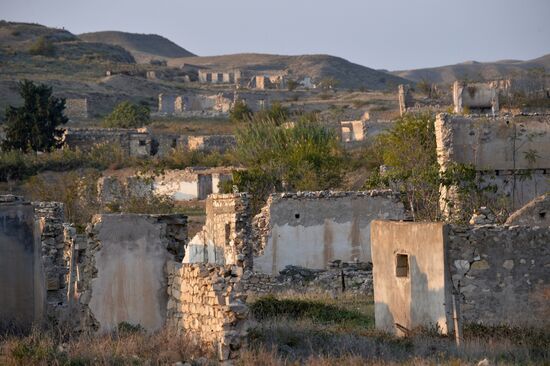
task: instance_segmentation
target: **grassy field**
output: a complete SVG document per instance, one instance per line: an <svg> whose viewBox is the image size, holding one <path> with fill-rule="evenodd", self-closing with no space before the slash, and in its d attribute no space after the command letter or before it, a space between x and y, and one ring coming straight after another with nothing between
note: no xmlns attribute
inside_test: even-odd
<svg viewBox="0 0 550 366"><path fill-rule="evenodd" d="M402 365L475 365L484 360L485 365L542 365L550 363L550 331L546 330L470 325L465 326L463 345L458 349L452 336L442 336L432 329L419 329L408 338L397 338L376 330L374 326L374 306L372 297L366 296L287 293L282 295L249 299L251 318L247 345L236 365ZM157 365L172 364L179 361L197 365L216 364L205 359L212 354L194 345L193 338L174 334L166 330L149 335L130 327L121 327L120 331L109 335L99 336L84 335L72 337L58 330L46 332L35 331L27 337L0 337L0 365Z"/></svg>

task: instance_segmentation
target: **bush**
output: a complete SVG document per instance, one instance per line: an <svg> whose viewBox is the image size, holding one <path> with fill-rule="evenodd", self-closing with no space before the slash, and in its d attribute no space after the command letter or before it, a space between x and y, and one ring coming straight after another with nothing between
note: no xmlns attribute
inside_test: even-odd
<svg viewBox="0 0 550 366"><path fill-rule="evenodd" d="M253 115L252 111L243 100L238 100L233 106L230 111L229 115L231 122L240 122L249 120L252 116Z"/></svg>
<svg viewBox="0 0 550 366"><path fill-rule="evenodd" d="M326 190L337 186L341 182L343 173L343 159L344 153L334 132L315 122L308 121L306 117L302 117L291 127L279 126L272 120L253 121L237 132L237 143L236 156L241 163L249 169L245 172L238 172L235 177L235 183L241 191L248 191L258 203L264 200L269 192L288 190Z"/></svg>
<svg viewBox="0 0 550 366"><path fill-rule="evenodd" d="M138 128L148 124L150 121L150 110L148 106L143 104L137 105L126 101L117 105L113 111L102 121L102 126L108 128Z"/></svg>
<svg viewBox="0 0 550 366"><path fill-rule="evenodd" d="M39 55L53 57L55 54L55 48L52 42L45 37L44 36L40 36L30 47L29 49L29 53L33 55Z"/></svg>

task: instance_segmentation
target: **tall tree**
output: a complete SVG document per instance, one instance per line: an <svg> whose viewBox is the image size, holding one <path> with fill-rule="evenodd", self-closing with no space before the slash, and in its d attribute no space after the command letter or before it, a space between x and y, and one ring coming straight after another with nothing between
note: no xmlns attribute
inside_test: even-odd
<svg viewBox="0 0 550 366"><path fill-rule="evenodd" d="M19 107L8 106L5 113L5 129L6 138L2 145L3 150L20 150L24 152L33 151L48 151L59 146L61 137L63 130L56 128L67 122L68 118L64 116L63 111L65 108L65 99L52 96L52 88L44 84L35 85L32 81L24 80L18 84L19 88L19 93L24 101L23 106Z"/></svg>

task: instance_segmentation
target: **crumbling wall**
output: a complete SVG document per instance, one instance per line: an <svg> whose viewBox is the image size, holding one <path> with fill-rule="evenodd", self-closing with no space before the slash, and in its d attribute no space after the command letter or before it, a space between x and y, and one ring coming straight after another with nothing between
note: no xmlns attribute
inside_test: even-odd
<svg viewBox="0 0 550 366"><path fill-rule="evenodd" d="M17 330L28 331L33 323L41 323L44 318L46 303L46 295L44 285L44 276L41 264L41 253L40 230L35 220L33 207L30 203L11 195L0 196L0 287L1 291L0 300L0 331Z"/></svg>
<svg viewBox="0 0 550 366"><path fill-rule="evenodd" d="M66 101L64 113L70 120L75 119L88 119L88 103L87 98L66 98Z"/></svg>
<svg viewBox="0 0 550 366"><path fill-rule="evenodd" d="M536 226L546 227L550 226L550 193L543 194L545 195L537 197L523 207L512 214L507 220L505 224L508 225L513 225Z"/></svg>
<svg viewBox="0 0 550 366"><path fill-rule="evenodd" d="M175 106L176 98L178 96L172 95L168 95L162 93L158 95L158 112L164 114L170 114L168 115L174 114L175 110Z"/></svg>
<svg viewBox="0 0 550 366"><path fill-rule="evenodd" d="M72 258L70 247L72 243L72 237L75 233L75 229L68 224L64 224L64 204L56 202L33 202L35 212L35 216L38 222L40 230L41 252L41 265L43 269L46 293L46 314L48 319L57 321L62 323L70 317L69 311L68 296L69 271Z"/></svg>
<svg viewBox="0 0 550 366"><path fill-rule="evenodd" d="M213 168L209 169L201 168L187 168L182 170L166 170L161 173L142 173L138 175L132 170L119 170L111 173L107 173L102 177L98 179L98 195L100 203L107 204L120 202L130 197L147 197L152 195L170 197L176 201L182 201L198 199L203 201L210 193L218 193L218 186L220 182L226 181L232 179L231 168Z"/></svg>
<svg viewBox="0 0 550 366"><path fill-rule="evenodd" d="M333 295L341 293L349 293L359 295L372 295L373 289L372 264L363 262L343 262L338 260L332 262L328 269L310 269L302 267L292 266L288 266L277 275L273 275L257 272L249 271L245 271L243 275L243 286L246 293L251 296L257 296L277 293L281 292L286 293L292 292L301 294L310 293L317 294L323 292Z"/></svg>
<svg viewBox="0 0 550 366"><path fill-rule="evenodd" d="M470 111L499 113L499 97L497 89L491 83L471 83L467 84L456 80L453 86L454 113L463 113L465 108L469 109Z"/></svg>
<svg viewBox="0 0 550 366"><path fill-rule="evenodd" d="M410 85L406 85L400 84L398 87L398 95L399 107L400 115L402 116L407 112L408 108L412 107L414 103L410 89Z"/></svg>
<svg viewBox="0 0 550 366"><path fill-rule="evenodd" d="M222 153L233 149L236 145L236 139L234 135L204 135L200 136L188 136L188 148L190 151L197 150L208 152L212 152L216 151Z"/></svg>
<svg viewBox="0 0 550 366"><path fill-rule="evenodd" d="M183 263L214 263L222 265L239 264L247 268L252 268L251 222L249 202L246 193L237 193L235 194L213 194L208 196L206 203L206 222L204 228L189 242Z"/></svg>
<svg viewBox="0 0 550 366"><path fill-rule="evenodd" d="M443 172L456 163L470 165L474 167L484 182L480 182L480 188L490 185L496 186L499 193L505 194L510 200L512 209L521 207L534 198L550 190L548 170L550 163L550 144L548 144L548 135L550 131L550 121L544 117L506 118L489 119L485 118L469 118L441 114L436 117L435 127L438 162ZM441 195L441 206L443 211L452 217L453 213L447 202L455 202L455 211L460 209L459 198L456 193L456 188L452 187L448 190L444 188Z"/></svg>
<svg viewBox="0 0 550 366"><path fill-rule="evenodd" d="M84 310L82 322L84 328L89 328L104 332L112 331L122 322L139 325L149 331L159 330L165 323L168 298L167 291L168 283L165 269L167 262L182 259L184 244L187 238L187 218L182 215L103 214L94 216L87 228L88 241L82 271L79 300Z"/></svg>
<svg viewBox="0 0 550 366"><path fill-rule="evenodd" d="M504 226L485 225L469 227L452 226L448 236L449 264L454 288L460 292L460 311L464 322L482 323L490 325L545 326L550 325L550 286L547 269L550 265L550 227Z"/></svg>
<svg viewBox="0 0 550 366"><path fill-rule="evenodd" d="M187 333L200 344L218 356L219 361L224 361L236 359L245 340L246 332L245 322L248 310L246 303L246 299L241 282L242 268L237 266L221 266L201 264L182 264L170 261L167 267L169 284L168 291L169 295L168 308L168 324L178 331Z"/></svg>
<svg viewBox="0 0 550 366"><path fill-rule="evenodd" d="M397 194L387 190L360 192L308 192L273 194L259 215L254 218L254 225L256 230L254 268L257 271L274 275L289 265L318 269L326 268L330 262L334 260L367 262L371 260L370 241L370 224L373 219L392 219L399 220L407 217L402 203Z"/></svg>
<svg viewBox="0 0 550 366"><path fill-rule="evenodd" d="M359 142L364 140L366 136L365 129L365 124L363 120L358 120L354 121L340 121L341 131L341 136L342 142L347 143Z"/></svg>
<svg viewBox="0 0 550 366"><path fill-rule="evenodd" d="M74 128L66 128L62 139L65 147L72 149L78 149L86 151L98 145L111 145L120 146L123 152L130 156L143 157L151 155L151 145L152 141L149 132L145 129L98 128Z"/></svg>

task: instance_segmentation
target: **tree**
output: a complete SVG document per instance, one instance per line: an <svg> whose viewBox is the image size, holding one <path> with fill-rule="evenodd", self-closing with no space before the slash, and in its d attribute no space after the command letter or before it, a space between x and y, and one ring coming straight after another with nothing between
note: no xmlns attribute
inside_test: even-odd
<svg viewBox="0 0 550 366"><path fill-rule="evenodd" d="M315 122L311 122L304 118L300 118L293 127L278 126L274 121L269 119L251 122L237 133L237 158L247 167L246 171L238 172L234 175L236 184L241 190L249 192L253 198L252 207L257 210L270 192L288 190L324 190L336 187L341 183L343 172L343 151L334 132Z"/></svg>
<svg viewBox="0 0 550 366"><path fill-rule="evenodd" d="M252 111L243 100L239 100L234 103L234 104L230 111L229 116L231 121L234 122L240 122L248 120L252 117L253 113Z"/></svg>
<svg viewBox="0 0 550 366"><path fill-rule="evenodd" d="M373 150L379 154L379 161L389 168L383 175L378 173L374 174L367 184L368 189L382 186L389 186L400 191L404 195L414 219L437 219L439 214L439 190L440 186L439 167L437 160L434 126L434 118L429 114L407 114L397 120L394 128L388 132L378 136Z"/></svg>
<svg viewBox="0 0 550 366"><path fill-rule="evenodd" d="M33 82L26 80L18 84L20 96L24 99L24 103L22 107L16 107L10 106L6 109L5 116L5 129L6 138L2 145L3 150L20 150L24 152L32 151L48 151L59 146L61 137L63 130L56 128L67 122L68 118L64 116L63 111L65 108L65 99L52 96L52 88L44 84L35 85Z"/></svg>
<svg viewBox="0 0 550 366"><path fill-rule="evenodd" d="M148 106L143 104L136 105L129 102L129 100L118 104L111 113L103 121L102 126L108 128L137 128L146 125L150 122L150 110Z"/></svg>

